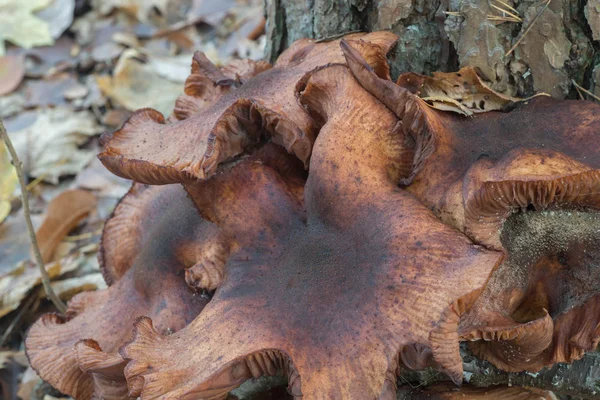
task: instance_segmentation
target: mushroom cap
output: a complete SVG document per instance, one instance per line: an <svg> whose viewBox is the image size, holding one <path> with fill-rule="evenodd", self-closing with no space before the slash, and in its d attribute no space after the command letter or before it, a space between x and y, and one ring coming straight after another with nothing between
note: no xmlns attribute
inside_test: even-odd
<svg viewBox="0 0 600 400"><path fill-rule="evenodd" d="M429 334L452 302L474 291L480 290L502 257L501 253L483 249L440 221L411 194L395 187L403 172L398 166L396 134L397 118L358 85L346 67L337 65L315 71L301 88L300 100L316 122L323 124L316 139L302 199L298 198L295 182L284 162L272 163L260 158L246 157L221 170L207 182L185 182L186 189L206 217L237 240L238 246L227 263L225 277L209 304L191 324L173 335L161 335L148 317L138 320L132 341L119 350L128 362L125 373L133 394L148 398L217 398L248 379L283 371L288 375L289 390L294 396L368 399L394 393L399 354L405 345L430 347ZM280 160L291 157L280 147Z"/></svg>
<svg viewBox="0 0 600 400"><path fill-rule="evenodd" d="M600 142L597 137L600 126L600 106L586 101L559 101L546 98L537 98L515 106L510 112L488 112L468 118L433 109L411 92L424 89L420 85L442 85L414 74L401 78L398 85L377 76L352 45L342 43L349 67L359 82L402 120L404 140L413 155L411 176L402 183L443 221L465 233L477 243L506 252L506 260L492 275L485 289L454 304L445 311L447 324L433 333L434 359L458 376L463 369L457 352L459 339L474 341L471 347L477 355L508 371L537 370L552 363L573 361L594 348L600 339L599 318L592 313L598 308L598 284L595 277L600 254L596 251L600 221Z"/></svg>
<svg viewBox="0 0 600 400"><path fill-rule="evenodd" d="M103 244L109 244L110 253L103 255L104 265L109 265L111 279L117 278L108 289L95 292L84 292L70 300L65 316L54 313L45 314L30 328L25 342L27 355L31 365L40 376L62 392L80 399L90 399L94 395L104 398L122 398L127 391L123 373L124 361L115 351L130 337L134 321L141 316L152 316L159 332L166 333L177 331L193 320L209 301L206 297L194 295L183 279L183 270L194 263L198 254L209 253L215 237L225 240L215 226L203 220L180 186L150 187L135 183L106 225ZM126 254L123 258L114 257L114 253L120 250L122 245ZM126 230L126 226L134 226L144 231L139 233ZM124 243L115 243L120 236ZM136 251L127 253L134 246ZM130 240L135 233L138 238ZM221 253L220 259L227 258Z"/></svg>
<svg viewBox="0 0 600 400"><path fill-rule="evenodd" d="M104 165L115 174L148 184L160 184L181 182L186 179L206 179L215 173L217 165L255 147L265 132L274 140L307 164L316 131L314 122L300 105L296 97L297 87L311 71L331 63L343 63L344 59L337 41L326 42L301 41L282 54L273 68L252 70L256 75L239 82L233 81L209 62L202 53L195 53L192 64L192 72L185 85L185 94L177 102L173 118L168 122L157 110L145 109L137 111L117 132L103 136L104 150L99 156ZM360 37L378 50L364 52L368 60L379 65L375 69L387 75L387 61L381 55L386 53L396 41L397 36L387 31L368 34L356 34L351 37Z"/></svg>

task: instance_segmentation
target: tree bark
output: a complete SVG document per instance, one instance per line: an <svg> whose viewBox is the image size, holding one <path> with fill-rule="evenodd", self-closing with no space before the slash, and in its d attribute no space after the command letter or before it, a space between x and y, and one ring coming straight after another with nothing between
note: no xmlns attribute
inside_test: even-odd
<svg viewBox="0 0 600 400"><path fill-rule="evenodd" d="M429 74L435 71L454 71L464 66L478 67L498 91L513 95L529 96L535 92L546 92L557 98L578 97L573 82L600 96L600 56L598 39L600 39L600 0L551 0L546 7L547 0L503 1L513 5L521 22L495 21L494 17L508 16L492 6L506 7L496 0L265 0L267 17L267 52L271 61L292 42L303 37L322 39L354 31L391 30L401 38L390 58L393 76L406 71ZM517 41L516 49L507 55Z"/></svg>
<svg viewBox="0 0 600 400"><path fill-rule="evenodd" d="M350 32L363 31L390 30L399 36L399 41L389 57L394 80L399 73L409 71L426 74L438 71L455 71L464 66L477 67L492 83L493 89L510 95L529 96L537 92L546 92L557 98L600 97L600 0L502 0L516 9L517 21L498 21L497 17L509 16L492 6L507 8L494 0L265 0L267 20L267 56L272 63L281 52L296 40L305 37L320 39L334 38ZM558 364L537 373L506 373L481 360L474 358L463 349L465 380L474 385L485 387L498 384L528 386L550 390L574 398L597 398L600 394L600 353L590 353L570 365ZM398 384L420 385L446 380L445 375L432 371L403 371ZM575 84L587 89L592 95L577 91Z"/></svg>

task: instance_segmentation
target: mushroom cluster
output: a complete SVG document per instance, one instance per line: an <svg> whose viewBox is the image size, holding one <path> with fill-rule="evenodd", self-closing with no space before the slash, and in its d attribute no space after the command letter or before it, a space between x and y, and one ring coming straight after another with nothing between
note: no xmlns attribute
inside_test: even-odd
<svg viewBox="0 0 600 400"><path fill-rule="evenodd" d="M193 57L192 72L170 118L150 109L139 110L116 132L104 135L100 159L111 172L136 182L107 223L102 240L101 264L109 289L76 296L65 315L46 314L31 328L25 344L33 369L58 389L79 399L100 398L186 399L221 398L248 379L284 373L291 396L307 398L395 399L399 369L432 367L446 373L459 385L463 375L458 343L467 340L476 355L507 371L534 371L557 362L571 362L596 347L600 337L600 212L600 140L600 107L588 102L539 98L502 110L464 116L435 109L419 97L414 73L391 82L386 55L398 38L389 32L373 32L325 42L302 39L285 51L274 65L243 60L218 69L200 52ZM531 391L514 389L514 398L534 398ZM447 79L447 86L461 85L460 72ZM472 107L485 108L485 93Z"/></svg>

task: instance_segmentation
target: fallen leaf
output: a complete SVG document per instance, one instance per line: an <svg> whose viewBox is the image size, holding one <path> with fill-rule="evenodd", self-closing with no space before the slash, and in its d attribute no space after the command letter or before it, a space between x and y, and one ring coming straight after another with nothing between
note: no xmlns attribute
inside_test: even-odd
<svg viewBox="0 0 600 400"><path fill-rule="evenodd" d="M30 366L25 371L22 376L21 381L17 395L21 399L32 399L33 392L35 388L38 384L42 382L41 378L37 374Z"/></svg>
<svg viewBox="0 0 600 400"><path fill-rule="evenodd" d="M4 221L11 211L11 200L12 196L15 191L18 181L18 179L15 168L11 162L11 159L3 141L0 141L0 224Z"/></svg>
<svg viewBox="0 0 600 400"><path fill-rule="evenodd" d="M27 263L24 268L12 274L3 276L0 280L0 318L18 308L22 301L30 290L41 284L40 272L37 266L31 263ZM69 272L76 270L85 260L86 256L82 256L79 251L59 261L51 263L45 265L45 268L51 280Z"/></svg>
<svg viewBox="0 0 600 400"><path fill-rule="evenodd" d="M434 72L432 77L422 75L412 72L401 74L398 79L397 84L411 91L426 101L434 108L446 111L450 111L468 116L478 113L501 110L509 104L528 100L536 96L548 94L541 93L531 97L522 99L496 92L486 85L473 67L465 67L456 72L449 73L439 72Z"/></svg>
<svg viewBox="0 0 600 400"><path fill-rule="evenodd" d="M73 21L75 6L75 0L52 0L49 6L36 13L37 17L43 20L48 24L52 38L55 39L59 38L70 26Z"/></svg>
<svg viewBox="0 0 600 400"><path fill-rule="evenodd" d="M43 76L49 76L57 71L74 68L78 61L78 59L73 52L75 41L66 35L61 37L51 46L42 46L30 49L24 49L16 47L11 47L6 51L7 55L16 56L20 56L25 58L25 76L29 78L39 78Z"/></svg>
<svg viewBox="0 0 600 400"><path fill-rule="evenodd" d="M190 61L194 54L183 54L171 57L148 55L149 64L153 67L156 74L171 81L176 82L184 83L190 72Z"/></svg>
<svg viewBox="0 0 600 400"><path fill-rule="evenodd" d="M98 290L106 288L106 284L101 273L88 274L80 277L76 277L52 282L51 286L55 293L62 299L66 301L70 300L75 295L81 292ZM40 292L39 298L44 298L46 294Z"/></svg>
<svg viewBox="0 0 600 400"><path fill-rule="evenodd" d="M92 136L102 132L103 128L98 124L93 114L88 111L74 111L65 107L50 108L20 114L18 118L5 120L5 124L10 137L25 168L29 175L36 177L43 176L45 181L56 184L60 176L74 174L80 171L94 158L96 151L92 149L88 150L77 148ZM24 119L29 120L25 123L16 123Z"/></svg>
<svg viewBox="0 0 600 400"><path fill-rule="evenodd" d="M27 80L24 86L24 92L26 101L25 108L31 108L53 106L64 104L66 103L64 93L80 85L74 75L66 73L39 80Z"/></svg>
<svg viewBox="0 0 600 400"><path fill-rule="evenodd" d="M27 364L23 351L2 351L0 354L0 394L5 394L7 399L12 399L16 398L21 374ZM25 361L25 365L22 365L23 361Z"/></svg>
<svg viewBox="0 0 600 400"><path fill-rule="evenodd" d="M5 41L9 41L23 48L30 48L36 46L49 45L54 43L48 24L44 21L32 13L46 7L50 4L51 0L3 0L0 4L0 56L5 55Z"/></svg>
<svg viewBox="0 0 600 400"><path fill-rule="evenodd" d="M39 247L44 263L48 263L52 260L57 247L65 236L96 208L96 199L94 195L87 191L83 190L69 190L62 193L53 199L48 206L46 216L42 224L36 233Z"/></svg>
<svg viewBox="0 0 600 400"><path fill-rule="evenodd" d="M6 276L22 273L23 268L22 261L29 259L30 241L22 209L16 213L8 217L0 227L0 280ZM32 215L32 222L35 228L41 225L43 217L40 215Z"/></svg>
<svg viewBox="0 0 600 400"><path fill-rule="evenodd" d="M176 98L183 92L183 84L173 82L158 75L152 65L144 63L137 58L141 55L135 49L127 49L122 54L118 61L112 76L97 76L97 83L102 93L131 111L147 107L156 109L165 115L171 114Z"/></svg>
<svg viewBox="0 0 600 400"><path fill-rule="evenodd" d="M136 17L139 21L146 22L155 9L162 15L166 14L169 0L92 0L92 6L102 15L107 15L115 9L118 9Z"/></svg>
<svg viewBox="0 0 600 400"><path fill-rule="evenodd" d="M25 74L25 66L23 56L15 55L8 55L0 58L0 96L2 96L12 92L17 88L23 79Z"/></svg>
<svg viewBox="0 0 600 400"><path fill-rule="evenodd" d="M19 92L15 92L5 96L0 96L0 118L4 119L5 118L12 116L22 111L24 107L25 103L25 99L23 94Z"/></svg>
<svg viewBox="0 0 600 400"><path fill-rule="evenodd" d="M120 198L124 196L131 186L131 181L118 177L107 170L97 158L95 158L86 169L85 169L78 174L75 180L75 185L80 188L94 191L98 197L105 197Z"/></svg>
<svg viewBox="0 0 600 400"><path fill-rule="evenodd" d="M120 127L131 115L131 111L126 110L121 108L113 109L107 111L102 120L103 124L109 127L116 128Z"/></svg>

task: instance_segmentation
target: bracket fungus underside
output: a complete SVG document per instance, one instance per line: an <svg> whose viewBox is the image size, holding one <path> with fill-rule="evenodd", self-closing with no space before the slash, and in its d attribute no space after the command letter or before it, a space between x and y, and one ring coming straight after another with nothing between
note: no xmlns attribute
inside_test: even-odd
<svg viewBox="0 0 600 400"><path fill-rule="evenodd" d="M119 207L106 227L101 256L109 289L73 299L76 306L95 295L111 307L89 305L75 317L43 316L32 329L26 344L31 361L67 354L50 365L82 371L68 383L78 398L108 392L106 379L121 382L112 398L175 399L220 398L250 378L285 373L290 395L307 398L396 399L398 369L433 367L448 373L457 384L463 380L458 343L469 339L476 354L509 371L534 370L559 361L572 361L597 344L600 333L600 284L596 274L600 245L600 199L597 166L600 154L594 133L600 126L599 108L591 103L536 99L507 112L487 112L468 118L432 109L408 89L391 82L386 57L397 37L389 32L373 32L320 43L305 39L292 44L272 67L263 63L241 62L219 69L197 52L184 91L169 119L150 109L138 110L120 130L103 136L102 162L115 174L149 185L182 184L156 189L136 183L133 189L147 194L148 209L118 222ZM414 398L452 398L451 388L433 389ZM535 390L508 389L515 399L535 398ZM115 336L105 332L124 315L144 317L115 326ZM119 225L126 249L120 250L119 234L108 236L110 226ZM193 294L200 289L215 290L211 300ZM62 390L50 373L36 367L41 376ZM139 200L131 193L121 201L121 207ZM163 207L171 196L186 205ZM479 389L462 391L477 398ZM151 232L139 239L134 231ZM170 301L157 306L157 296Z"/></svg>

